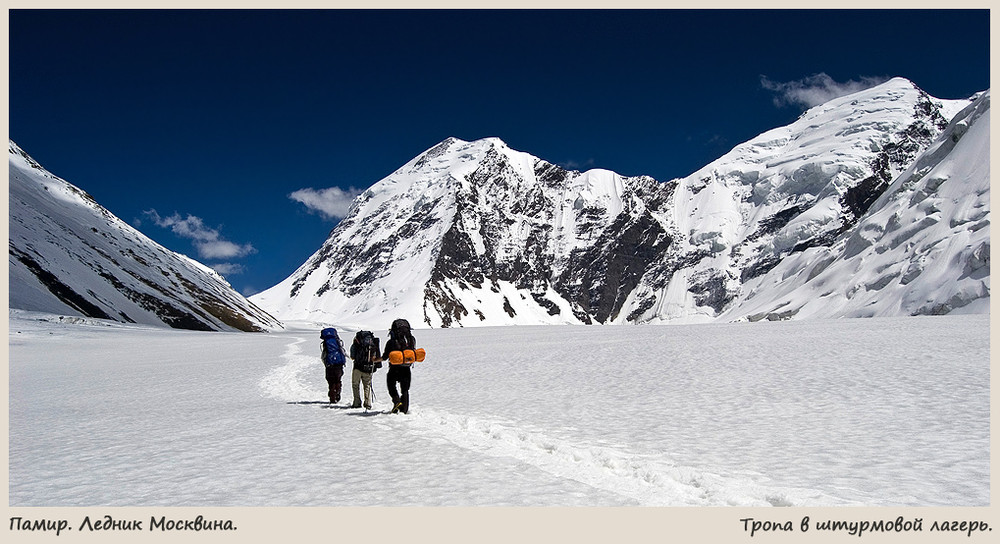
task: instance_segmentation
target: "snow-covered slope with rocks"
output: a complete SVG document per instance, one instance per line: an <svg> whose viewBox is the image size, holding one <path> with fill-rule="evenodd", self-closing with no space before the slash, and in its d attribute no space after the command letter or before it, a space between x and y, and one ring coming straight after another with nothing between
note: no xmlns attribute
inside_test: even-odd
<svg viewBox="0 0 1000 544"><path fill-rule="evenodd" d="M827 297L835 289L847 295L861 280L872 293L864 310L855 304L831 306L824 300L824 317L926 313L917 307L902 307L877 293L887 286L884 267L914 259L912 244L880 247L879 265L855 251L829 253L825 248L836 248L874 228L871 215L883 216L881 209L891 203L881 196L898 190L897 179L916 163L924 173L930 163L945 160L955 146L940 144L967 129L949 129L949 121L971 102L935 100L906 80L897 78L877 87L828 102L803 114L795 123L766 132L678 182L673 210L678 242L674 250L683 267L665 267L661 274L649 274L645 288L636 293L637 304L647 309L638 320L697 321L724 318L785 318L794 316L802 303L790 304L785 294L790 276L811 269L799 278L813 298ZM978 217L988 223L989 199L989 115L989 95L985 92L978 100L979 115L962 115L957 125L980 124L963 160L975 165L971 178L956 174L948 186L976 193L975 203L968 203L984 213ZM919 201L906 201L892 209L900 214L895 227L914 232L929 227ZM963 265L952 262L938 280L953 284L963 276ZM832 268L820 282L813 282L819 260L826 266L836 259L851 263ZM950 233L934 228L924 245L947 239ZM934 256L949 260L953 255L936 252ZM985 289L980 296L988 296L988 265ZM939 205L949 209L952 205L939 200ZM965 251L953 245L949 251Z"/></svg>
<svg viewBox="0 0 1000 544"><path fill-rule="evenodd" d="M390 312L430 326L585 323L605 320L622 310L627 286L635 287L644 270L661 257L670 241L665 230L670 187L648 178L626 178L609 171L572 172L511 148L495 137L469 143L451 138L425 152L357 197L349 215L333 231L324 246L290 277L271 289L253 297L254 301L278 315L291 320L377 322Z"/></svg>
<svg viewBox="0 0 1000 544"><path fill-rule="evenodd" d="M189 258L166 249L145 236L101 206L86 192L47 171L12 141L9 145L9 308L112 320L127 323L167 325L175 328L222 331L267 331L281 326L278 321L239 294L215 271Z"/></svg>
<svg viewBox="0 0 1000 544"><path fill-rule="evenodd" d="M494 138L470 142L448 138L363 192L320 250L286 280L252 299L281 319L384 326L385 320L400 316L431 327L520 324L682 322L821 316L903 315L986 310L988 304L989 92L969 100L946 101L932 98L905 79L897 78L877 87L831 101L804 113L795 123L763 133L686 178L661 183L648 177L624 177L606 170L570 171L519 151ZM850 303L827 304L833 295ZM818 310L801 311L808 301ZM887 238L876 244L874 232ZM879 256L873 268L870 252Z"/></svg>
<svg viewBox="0 0 1000 544"><path fill-rule="evenodd" d="M905 170L871 206L871 212L829 246L811 247L785 258L767 274L747 283L725 318L739 317L776 319L786 317L860 317L989 312L990 269L989 96L987 91L957 116L925 152Z"/></svg>

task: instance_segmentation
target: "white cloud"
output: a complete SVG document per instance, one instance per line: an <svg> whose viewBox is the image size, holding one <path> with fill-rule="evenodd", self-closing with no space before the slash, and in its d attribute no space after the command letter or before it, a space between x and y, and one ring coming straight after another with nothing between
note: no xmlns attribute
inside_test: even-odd
<svg viewBox="0 0 1000 544"><path fill-rule="evenodd" d="M250 244L241 245L224 240L214 240L216 241L194 242L197 248L200 256L207 259L226 259L242 257L257 252Z"/></svg>
<svg viewBox="0 0 1000 544"><path fill-rule="evenodd" d="M242 265L234 263L219 263L211 265L211 268L220 274L224 276L234 275L243 273L245 269Z"/></svg>
<svg viewBox="0 0 1000 544"><path fill-rule="evenodd" d="M161 217L154 209L143 212L152 219L157 226L171 229L176 235L193 240L200 257L207 259L228 259L241 257L257 252L251 244L240 245L223 239L218 230L207 227L201 218L189 214L186 218L175 212L171 217Z"/></svg>
<svg viewBox="0 0 1000 544"><path fill-rule="evenodd" d="M836 82L828 74L820 73L796 81L784 82L778 82L772 81L765 76L760 76L762 87L778 94L774 98L774 102L777 107L788 105L797 105L809 108L825 103L833 99L870 88L885 82L889 78L863 77L858 81Z"/></svg>
<svg viewBox="0 0 1000 544"><path fill-rule="evenodd" d="M348 214L351 204L356 197L364 191L351 187L345 191L337 186L319 190L308 188L298 190L290 194L289 198L305 205L308 209L318 212L324 217L330 219L339 219L344 217Z"/></svg>

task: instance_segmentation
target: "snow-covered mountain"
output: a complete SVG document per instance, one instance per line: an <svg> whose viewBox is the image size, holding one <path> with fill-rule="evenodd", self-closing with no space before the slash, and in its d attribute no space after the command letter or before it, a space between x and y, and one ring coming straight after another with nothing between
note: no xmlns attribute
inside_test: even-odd
<svg viewBox="0 0 1000 544"><path fill-rule="evenodd" d="M322 247L285 281L251 298L283 320L383 325L397 316L433 327L516 324L684 322L825 316L903 315L987 310L989 290L989 92L958 102L932 98L905 79L898 79L811 109L792 124L763 133L686 178L660 182L648 177L625 177L606 170L569 171L491 138L472 142L450 138L428 150L361 194Z"/></svg>
<svg viewBox="0 0 1000 544"><path fill-rule="evenodd" d="M388 311L436 326L483 324L577 323L604 320L621 306L622 285L637 285L643 271L660 258L669 242L663 225L670 188L649 178L624 178L609 171L571 172L511 148L496 138L469 143L450 138L416 158L359 196L349 213L318 252L287 280L253 299L263 307L298 320L381 319Z"/></svg>
<svg viewBox="0 0 1000 544"><path fill-rule="evenodd" d="M745 282L730 309L721 316L727 319L739 316L774 319L789 317L859 317L989 312L990 262L990 191L989 168L990 138L989 91L956 115L942 133L898 175L894 176L889 187L866 198L871 201L870 209L855 222L847 221L831 244L811 244L810 237L831 219L816 213L792 225L771 242L764 256L781 259L769 273ZM790 244L799 244L786 254L781 251Z"/></svg>
<svg viewBox="0 0 1000 544"><path fill-rule="evenodd" d="M281 326L278 321L239 294L217 273L196 261L160 246L115 216L82 190L48 172L11 141L9 151L9 308L108 319L120 322L171 326L184 329L230 331L265 331Z"/></svg>
<svg viewBox="0 0 1000 544"><path fill-rule="evenodd" d="M679 182L673 204L674 224L679 232L677 252L691 265L648 275L651 281L635 295L640 308L648 308L638 320L670 320L700 318L747 319L805 317L855 317L943 313L980 301L965 310L985 311L989 293L989 192L989 91L967 101L943 101L932 98L905 79L895 79L872 89L843 97L807 111L795 123L764 133ZM985 262L972 265L978 272L970 279L967 264L973 252ZM912 282L933 261L936 272ZM950 167L958 161L968 166L964 171ZM961 234L974 225L971 236Z"/></svg>

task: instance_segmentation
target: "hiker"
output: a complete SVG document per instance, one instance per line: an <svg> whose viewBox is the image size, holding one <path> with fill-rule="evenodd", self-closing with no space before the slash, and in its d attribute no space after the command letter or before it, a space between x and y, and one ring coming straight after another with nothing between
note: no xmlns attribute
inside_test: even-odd
<svg viewBox="0 0 1000 544"><path fill-rule="evenodd" d="M411 383L411 362L404 362L401 356L404 350L416 350L415 339L412 335L408 321L404 319L396 319L391 326L382 358L391 360L387 374L387 385L393 405L392 413L401 412L407 414L409 405L409 390ZM391 357L392 352L400 353L398 357ZM397 392L397 383L400 388Z"/></svg>
<svg viewBox="0 0 1000 544"><path fill-rule="evenodd" d="M352 384L353 399L352 408L362 408L362 403L359 386L363 384L364 388L364 406L366 410L371 409L373 392L372 387L372 376L381 366L381 359L379 349L379 339L369 331L360 331L356 334L350 350L350 356L353 361Z"/></svg>
<svg viewBox="0 0 1000 544"><path fill-rule="evenodd" d="M325 367L325 374L329 387L329 399L331 404L335 404L340 401L342 385L342 380L346 358L336 329L332 328L324 328L321 332L321 357Z"/></svg>

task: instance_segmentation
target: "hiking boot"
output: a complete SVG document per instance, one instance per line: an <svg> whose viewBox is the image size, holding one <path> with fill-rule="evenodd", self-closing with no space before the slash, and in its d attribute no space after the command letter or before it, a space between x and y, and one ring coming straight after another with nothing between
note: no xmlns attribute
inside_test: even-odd
<svg viewBox="0 0 1000 544"><path fill-rule="evenodd" d="M359 402L356 402L351 405L351 408L361 408L362 406L363 405ZM365 407L368 408L368 406Z"/></svg>
<svg viewBox="0 0 1000 544"><path fill-rule="evenodd" d="M397 401L391 411L391 413L398 413L402 407L402 403Z"/></svg>

